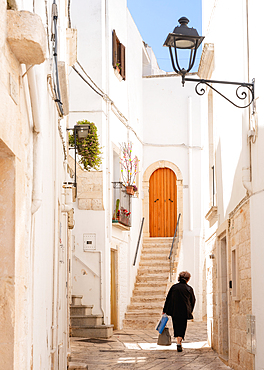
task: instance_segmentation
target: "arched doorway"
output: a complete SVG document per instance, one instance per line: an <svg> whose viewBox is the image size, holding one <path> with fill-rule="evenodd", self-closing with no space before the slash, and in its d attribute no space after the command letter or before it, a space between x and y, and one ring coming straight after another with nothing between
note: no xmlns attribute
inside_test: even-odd
<svg viewBox="0 0 264 370"><path fill-rule="evenodd" d="M150 237L173 237L177 221L177 184L176 186L177 179L175 173L169 168L160 168L154 171L151 176L149 182L149 227Z"/></svg>

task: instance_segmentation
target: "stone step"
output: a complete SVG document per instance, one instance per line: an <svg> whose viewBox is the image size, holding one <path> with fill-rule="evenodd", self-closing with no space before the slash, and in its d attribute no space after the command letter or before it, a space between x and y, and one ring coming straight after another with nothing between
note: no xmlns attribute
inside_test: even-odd
<svg viewBox="0 0 264 370"><path fill-rule="evenodd" d="M168 259L169 253L163 254L154 254L144 253L146 254L142 254L140 259L139 266L150 265L150 264L157 265L161 264L165 265L169 263L170 261L169 257Z"/></svg>
<svg viewBox="0 0 264 370"><path fill-rule="evenodd" d="M170 270L169 266L150 266L148 267L143 267L138 270L138 274L136 275L140 276L143 275L147 275L151 274L152 275L161 273L169 275L168 274Z"/></svg>
<svg viewBox="0 0 264 370"><path fill-rule="evenodd" d="M139 289L148 288L148 290L153 291L155 289L165 289L166 291L167 285L167 278L166 280L156 281L148 282L142 281L144 282L138 281L135 284L135 289Z"/></svg>
<svg viewBox="0 0 264 370"><path fill-rule="evenodd" d="M136 302L132 303L127 306L127 310L128 312L137 311L144 313L149 311L149 312L158 310L158 312L160 312L160 308L163 308L165 300L166 299L153 303L155 302L148 303L150 302Z"/></svg>
<svg viewBox="0 0 264 370"><path fill-rule="evenodd" d="M140 261L139 264L140 267L149 266L168 266L170 265L170 261L169 259L160 261L159 260L155 260L149 259L151 260L145 259L144 259Z"/></svg>
<svg viewBox="0 0 264 370"><path fill-rule="evenodd" d="M167 283L168 277L168 273L166 274L161 273L159 274L152 274L148 273L150 274L141 275L137 275L136 280L138 282L148 282L155 281L156 283L160 281L161 282L166 281Z"/></svg>
<svg viewBox="0 0 264 370"><path fill-rule="evenodd" d="M149 248L145 249L143 248L141 255L142 257L142 255L146 255L150 254L148 255L159 254L157 255L169 254L170 250L169 248Z"/></svg>
<svg viewBox="0 0 264 370"><path fill-rule="evenodd" d="M71 335L72 337L76 337L89 338L89 337L96 338L110 338L113 334L113 325L98 325L96 326L71 326Z"/></svg>
<svg viewBox="0 0 264 370"><path fill-rule="evenodd" d="M159 308L156 308L158 309L147 312L130 311L126 313L125 314L125 318L128 319L137 319L137 318L141 320L150 318L151 319L161 318L162 312L163 307Z"/></svg>
<svg viewBox="0 0 264 370"><path fill-rule="evenodd" d="M70 317L71 325L74 326L95 326L102 325L103 316L101 315L86 315L84 316L72 316Z"/></svg>
<svg viewBox="0 0 264 370"><path fill-rule="evenodd" d="M140 296L148 297L148 296L152 297L154 294L158 296L165 296L166 292L166 287L165 287L162 289L155 287L154 287L151 289L143 287L139 288L134 288L133 292L133 296L135 297Z"/></svg>
<svg viewBox="0 0 264 370"><path fill-rule="evenodd" d="M171 244L162 244L158 245L148 244L143 244L142 249L142 251L155 250L163 250L167 251L171 249Z"/></svg>
<svg viewBox="0 0 264 370"><path fill-rule="evenodd" d="M158 237L145 237L143 240L143 244L147 243L148 244L154 243L155 244L172 243L173 239L173 237L162 238Z"/></svg>
<svg viewBox="0 0 264 370"><path fill-rule="evenodd" d="M67 369L68 370L88 370L88 365L86 364L73 362L69 362Z"/></svg>
<svg viewBox="0 0 264 370"><path fill-rule="evenodd" d="M93 305L70 305L70 315L73 316L80 316L91 315L92 313Z"/></svg>
<svg viewBox="0 0 264 370"><path fill-rule="evenodd" d="M169 259L168 260L169 253L163 254L159 254L155 253L155 254L146 253L141 255L140 262L143 262L145 260L153 260L164 261L168 261Z"/></svg>
<svg viewBox="0 0 264 370"><path fill-rule="evenodd" d="M156 328L161 316L166 296L167 283L169 278L170 265L170 261L168 258L170 251L173 238L144 238L140 261L135 284L130 304L128 305L123 324L124 328L135 329L151 329Z"/></svg>
<svg viewBox="0 0 264 370"><path fill-rule="evenodd" d="M83 295L73 295L71 296L72 300L72 305L76 306L77 304L77 306L82 305L82 301Z"/></svg>
<svg viewBox="0 0 264 370"><path fill-rule="evenodd" d="M141 295L143 296L133 296L131 299L131 304L138 303L139 303L143 304L148 303L152 304L150 303L156 304L154 303L160 304L160 302L164 302L165 301L165 297L164 295L148 296L144 295L146 296Z"/></svg>

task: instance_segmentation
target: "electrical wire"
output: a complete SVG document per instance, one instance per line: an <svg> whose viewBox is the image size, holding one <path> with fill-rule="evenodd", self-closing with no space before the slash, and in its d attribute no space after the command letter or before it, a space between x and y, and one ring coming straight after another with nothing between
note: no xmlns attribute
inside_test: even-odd
<svg viewBox="0 0 264 370"><path fill-rule="evenodd" d="M70 10L71 0L68 0L68 27L71 28L71 18L70 13L71 15Z"/></svg>
<svg viewBox="0 0 264 370"><path fill-rule="evenodd" d="M91 78L84 69L78 60L77 59L77 63L82 70L88 78L99 91L105 96L107 96L98 86ZM110 97L109 99L111 100Z"/></svg>
<svg viewBox="0 0 264 370"><path fill-rule="evenodd" d="M60 89L59 82L58 70L57 51L58 40L57 29L58 12L57 7L56 1L54 0L52 6L52 13L53 21L52 25L53 25L51 40L53 43L53 73L55 76L55 78L53 78L53 88L56 96L55 101L57 105L59 114L62 117L64 114L61 99Z"/></svg>
<svg viewBox="0 0 264 370"><path fill-rule="evenodd" d="M74 64L72 67L75 72L84 80L93 91L103 98L105 98L103 94L102 94L93 87L81 74L75 67Z"/></svg>
<svg viewBox="0 0 264 370"><path fill-rule="evenodd" d="M81 62L77 61L78 66L80 67L82 71L89 80L89 81L77 70L75 66L72 66L73 69L82 79L93 91L105 100L105 101L110 103L112 111L118 118L135 136L142 145L150 146L171 147L181 147L202 150L203 148L199 146L189 146L184 143L178 144L158 144L146 143L141 140L134 129L129 125L128 120L117 107L113 101L108 95L104 93L102 89L97 85L87 73L80 63Z"/></svg>
<svg viewBox="0 0 264 370"><path fill-rule="evenodd" d="M47 39L48 47L49 55L50 57L50 43L49 28L49 22L48 9L47 0L45 0L45 7L46 23Z"/></svg>

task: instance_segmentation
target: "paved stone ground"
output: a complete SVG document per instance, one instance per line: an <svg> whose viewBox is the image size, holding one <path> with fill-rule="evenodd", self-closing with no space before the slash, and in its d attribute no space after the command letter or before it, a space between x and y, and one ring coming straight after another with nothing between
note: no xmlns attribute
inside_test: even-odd
<svg viewBox="0 0 264 370"><path fill-rule="evenodd" d="M196 370L200 369L205 370L227 370L232 368L227 366L220 360L215 352L208 346L207 341L206 323L200 322L188 322L187 334L183 343L183 352L179 353L176 350L176 339L172 338L172 346L157 346L158 331L154 330L128 330L114 331L113 337L109 339L75 338L71 338L71 361L88 365L89 370L129 369L156 370Z"/></svg>

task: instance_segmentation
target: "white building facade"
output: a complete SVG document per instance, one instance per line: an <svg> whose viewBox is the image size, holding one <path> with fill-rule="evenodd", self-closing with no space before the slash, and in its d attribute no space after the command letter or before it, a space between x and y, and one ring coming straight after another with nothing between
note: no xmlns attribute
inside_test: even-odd
<svg viewBox="0 0 264 370"><path fill-rule="evenodd" d="M264 11L261 2L246 1L220 2L203 0L203 35L205 36L203 53L199 71L200 77L214 80L250 82L255 78L255 103L244 109L238 109L218 95L215 91L208 89L203 99L205 116L208 123L205 166L207 166L207 181L204 185L208 198L205 204L207 208L206 253L208 324L209 338L213 347L227 363L235 369L262 369L264 365L263 348L263 316L261 312L263 305L263 296L259 293L263 284L262 272L262 252L263 229L261 225L263 204L263 145L261 91L263 76L256 36L261 24L260 14ZM236 97L236 86L212 85L241 107L248 104L248 98L243 101ZM232 21L227 27L223 25L227 8ZM252 94L247 89L248 97Z"/></svg>
<svg viewBox="0 0 264 370"><path fill-rule="evenodd" d="M78 30L78 62L75 66L77 71L70 72L70 114L69 127L73 127L77 121L87 120L96 124L100 137L103 154L103 162L100 171L84 172L81 168L77 168L77 200L75 204L75 216L73 266L73 295L83 295L82 304L93 305L93 314L102 314L106 325L114 324L115 328L121 328L134 286L143 238L153 236L150 223L151 213L149 196L151 177L157 170L167 170L174 175L174 185L177 190L177 209L174 215L176 222L180 212L181 249L178 258L178 269L189 270L192 275L192 281L197 297L195 318L200 321L205 314L206 306L203 302L203 276L200 256L204 247L202 197L202 176L203 130L201 121L200 98L196 95L191 86L182 88L179 78L174 74L167 74L159 69L154 55L150 47L144 43L128 10L125 0L84 2L71 5L71 20ZM120 169L120 143L133 142L133 154L139 158L139 173L136 178L137 194L130 198L131 226L127 227L112 221L115 208L115 182L122 181ZM114 45L115 39L125 56L123 60L121 55L121 69L119 73L115 66ZM135 258L141 225L144 217L144 225L136 261ZM90 237L90 249L85 245Z"/></svg>
<svg viewBox="0 0 264 370"><path fill-rule="evenodd" d="M63 186L68 180L66 155L67 85L67 70L68 66L66 30L68 26L65 10L67 2L0 1L1 81L0 85L1 105L0 113L1 211L0 305L1 309L0 329L1 333L0 369L47 369L66 369L69 349L69 325L68 321L69 291L69 247L68 212L72 206L66 204L66 190ZM64 115L58 108L60 103L63 99ZM55 36L55 28L53 14L56 18L57 32ZM59 84L62 97L57 96ZM67 202L72 202L68 190ZM58 61L58 75L54 52ZM58 51L53 51L56 42ZM52 7L58 10L52 14ZM60 85L56 80L57 75L60 80Z"/></svg>

